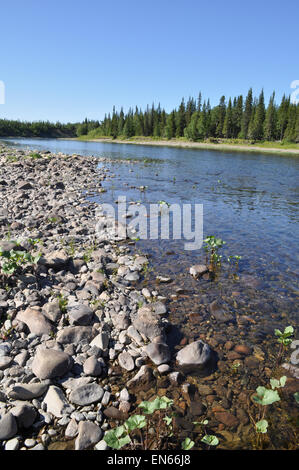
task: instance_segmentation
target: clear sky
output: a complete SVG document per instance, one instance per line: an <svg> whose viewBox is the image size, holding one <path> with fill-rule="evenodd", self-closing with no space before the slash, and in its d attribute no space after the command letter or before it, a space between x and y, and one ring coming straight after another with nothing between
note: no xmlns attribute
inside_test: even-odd
<svg viewBox="0 0 299 470"><path fill-rule="evenodd" d="M299 79L299 0L213 0L152 0L148 1L122 0L12 0L0 2L0 80L6 84L6 103L0 106L0 117L25 120L80 121L87 117L91 119L102 119L115 105L117 109L138 105L144 109L147 104L158 103L168 111L177 106L182 97L197 96L201 89L204 98L210 97L212 106L217 104L222 93L227 97L246 93L251 85L256 96L264 86L266 101L274 89L278 101L284 93L291 94L290 82Z"/></svg>

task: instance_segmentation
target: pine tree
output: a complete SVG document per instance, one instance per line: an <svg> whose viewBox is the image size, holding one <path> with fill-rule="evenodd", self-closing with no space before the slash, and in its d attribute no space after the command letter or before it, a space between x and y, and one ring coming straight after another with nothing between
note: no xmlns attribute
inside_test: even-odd
<svg viewBox="0 0 299 470"><path fill-rule="evenodd" d="M223 134L225 138L231 138L233 135L233 119L232 102L230 97L226 111L222 134Z"/></svg>
<svg viewBox="0 0 299 470"><path fill-rule="evenodd" d="M274 99L275 101L275 91L270 98L270 99L266 114L264 126L264 136L266 140L271 141L276 139L277 133L277 113L275 104Z"/></svg>
<svg viewBox="0 0 299 470"><path fill-rule="evenodd" d="M255 112L253 128L252 130L253 134L252 138L255 140L262 140L264 136L264 127L265 113L264 94L263 90L262 90L259 97L258 104L256 108L256 112Z"/></svg>
<svg viewBox="0 0 299 470"><path fill-rule="evenodd" d="M176 115L175 111L172 111L168 116L167 118L165 130L166 135L167 139L171 139L175 137L176 135Z"/></svg>
<svg viewBox="0 0 299 470"><path fill-rule="evenodd" d="M289 108L290 104L290 97L287 98L284 94L283 96L279 107L277 112L278 128L278 136L279 140L283 140L286 129L288 125Z"/></svg>
<svg viewBox="0 0 299 470"><path fill-rule="evenodd" d="M226 112L225 96L220 97L220 101L218 107L216 111L216 136L219 137L223 137L223 129Z"/></svg>
<svg viewBox="0 0 299 470"><path fill-rule="evenodd" d="M184 98L183 98L180 105L177 113L176 126L176 137L178 138L184 136L184 129L186 125L185 108Z"/></svg>
<svg viewBox="0 0 299 470"><path fill-rule="evenodd" d="M197 129L198 124L198 120L199 114L200 113L196 112L192 114L191 120L189 124L185 129L184 133L185 137L189 139L194 141L198 140L199 136L198 127Z"/></svg>
<svg viewBox="0 0 299 470"><path fill-rule="evenodd" d="M253 107L253 99L252 88L249 89L249 90L246 98L244 111L242 121L241 132L241 136L244 140L248 138L248 133Z"/></svg>

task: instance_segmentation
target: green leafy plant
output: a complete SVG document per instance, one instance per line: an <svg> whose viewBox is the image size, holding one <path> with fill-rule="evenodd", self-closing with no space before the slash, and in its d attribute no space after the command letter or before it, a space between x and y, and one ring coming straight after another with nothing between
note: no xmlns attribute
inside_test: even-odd
<svg viewBox="0 0 299 470"><path fill-rule="evenodd" d="M36 254L32 254L26 251L13 250L7 251L0 249L0 257L2 258L1 265L1 270L3 275L8 276L14 275L16 273L21 271L24 266L30 265L32 266L37 264L41 256L41 253Z"/></svg>
<svg viewBox="0 0 299 470"><path fill-rule="evenodd" d="M270 383L273 390L278 389L276 388L281 388L285 386L287 379L287 377L286 376L282 376L279 380L275 379L270 379Z"/></svg>
<svg viewBox="0 0 299 470"><path fill-rule="evenodd" d="M268 421L264 419L262 419L255 424L257 433L261 433L263 434L267 433L268 425Z"/></svg>
<svg viewBox="0 0 299 470"><path fill-rule="evenodd" d="M187 437L182 443L181 446L183 450L188 450L192 449L195 444L195 442L191 440L191 439Z"/></svg>
<svg viewBox="0 0 299 470"><path fill-rule="evenodd" d="M280 331L282 330L276 329L274 331L276 337L277 335L278 339L277 340L280 345L279 349L278 354L275 365L279 364L283 357L285 352L287 351L288 346L292 343L292 339L290 338L293 336L294 332L294 328L291 326L287 326L284 330L284 332Z"/></svg>
<svg viewBox="0 0 299 470"><path fill-rule="evenodd" d="M219 444L219 440L216 436L212 435L206 435L201 439L201 443L202 442L210 446L217 446Z"/></svg>
<svg viewBox="0 0 299 470"><path fill-rule="evenodd" d="M216 267L221 265L221 263L222 255L218 254L219 249L223 247L226 243L226 242L221 239L214 236L208 236L204 241L205 245L204 248L207 254L206 263L210 265L210 268L213 272L216 268Z"/></svg>
<svg viewBox="0 0 299 470"><path fill-rule="evenodd" d="M151 401L144 401L137 406L143 411L143 415L137 414L132 416L125 421L123 425L117 427L109 431L105 434L104 439L108 446L114 449L118 450L129 444L134 450L138 445L147 450L150 446L149 428L155 429L156 431L152 440L151 445L159 449L163 442L166 446L169 438L173 435L172 417L167 415L166 412L173 404L173 400L169 399L165 396L161 397L157 397ZM139 440L138 442L134 436L139 436ZM158 423L155 422L156 418L158 419ZM144 429L145 434L142 433Z"/></svg>

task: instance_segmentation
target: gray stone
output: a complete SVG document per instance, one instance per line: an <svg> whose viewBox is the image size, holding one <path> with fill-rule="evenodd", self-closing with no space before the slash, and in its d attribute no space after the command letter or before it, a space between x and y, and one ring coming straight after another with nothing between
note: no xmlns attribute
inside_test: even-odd
<svg viewBox="0 0 299 470"><path fill-rule="evenodd" d="M59 331L56 338L57 343L64 344L68 344L72 343L77 344L84 340L91 341L95 335L95 330L90 326L74 326L70 327L66 327Z"/></svg>
<svg viewBox="0 0 299 470"><path fill-rule="evenodd" d="M77 303L79 304L72 304L69 308L68 306L68 311L70 322L70 323L74 325L87 326L91 323L94 313L93 315L93 311L88 305Z"/></svg>
<svg viewBox="0 0 299 470"><path fill-rule="evenodd" d="M66 398L61 389L55 386L50 386L46 395L44 399L44 403L45 403L47 407L47 411L56 417L59 418L66 414L70 414L75 408L69 404Z"/></svg>
<svg viewBox="0 0 299 470"><path fill-rule="evenodd" d="M45 383L33 383L27 384L23 383L21 384L17 384L12 387L8 394L9 397L16 400L30 400L34 398L39 397L44 394L47 390L49 386Z"/></svg>
<svg viewBox="0 0 299 470"><path fill-rule="evenodd" d="M47 349L45 350L38 350L32 364L32 370L35 375L41 380L56 377L60 377L66 374L70 369L72 365L72 360L70 356L64 352L52 349Z"/></svg>
<svg viewBox="0 0 299 470"><path fill-rule="evenodd" d="M152 361L154 364L158 365L167 363L170 359L170 353L169 348L166 344L162 343L151 343L144 347L144 350L147 355Z"/></svg>
<svg viewBox="0 0 299 470"><path fill-rule="evenodd" d="M5 414L0 420L0 441L10 439L16 435L18 430L16 418L9 412L10 413Z"/></svg>
<svg viewBox="0 0 299 470"><path fill-rule="evenodd" d="M83 368L84 373L87 375L95 376L96 377L101 375L102 373L102 367L101 362L99 362L96 356L90 356L85 362Z"/></svg>
<svg viewBox="0 0 299 470"><path fill-rule="evenodd" d="M73 438L77 436L78 434L78 425L75 419L71 419L71 420L68 425L65 431L65 437L68 438Z"/></svg>
<svg viewBox="0 0 299 470"><path fill-rule="evenodd" d="M211 349L207 344L200 340L192 343L186 346L177 353L176 359L179 366L184 367L194 367L200 369L207 365L207 364L211 358Z"/></svg>
<svg viewBox="0 0 299 470"><path fill-rule="evenodd" d="M8 356L0 356L0 370L4 370L8 368L13 362L13 358L12 358Z"/></svg>
<svg viewBox="0 0 299 470"><path fill-rule="evenodd" d="M49 302L43 306L43 314L51 321L55 323L60 321L62 315L60 307L59 300L55 300L50 302Z"/></svg>
<svg viewBox="0 0 299 470"><path fill-rule="evenodd" d="M41 336L45 334L50 334L53 329L51 324L40 311L34 308L29 307L24 311L22 311L17 314L16 319L19 322L25 323L29 329L31 333Z"/></svg>
<svg viewBox="0 0 299 470"><path fill-rule="evenodd" d="M195 265L191 267L190 268L189 273L196 279L208 271L208 269L206 265L198 264L200 265Z"/></svg>
<svg viewBox="0 0 299 470"><path fill-rule="evenodd" d="M131 355L127 352L122 352L118 357L119 366L128 371L130 371L134 370L135 366L134 360L133 359Z"/></svg>
<svg viewBox="0 0 299 470"><path fill-rule="evenodd" d="M100 441L103 435L103 432L99 426L92 422L88 421L80 421L78 428L78 435L75 442L75 450L82 450L86 449Z"/></svg>
<svg viewBox="0 0 299 470"><path fill-rule="evenodd" d="M101 400L104 394L104 389L95 383L83 385L72 391L68 399L73 403L83 406L95 403Z"/></svg>
<svg viewBox="0 0 299 470"><path fill-rule="evenodd" d="M160 336L163 331L163 325L159 316L154 313L153 309L149 306L144 306L139 309L135 318L132 322L132 324L137 331L151 340L155 337Z"/></svg>
<svg viewBox="0 0 299 470"><path fill-rule="evenodd" d="M29 428L34 422L36 418L37 414L35 409L32 405L28 403L29 404L22 404L12 408L10 411L15 417L19 428Z"/></svg>
<svg viewBox="0 0 299 470"><path fill-rule="evenodd" d="M102 350L106 350L108 348L109 342L109 337L108 333L104 332L100 332L91 342L90 345L91 347L95 346Z"/></svg>

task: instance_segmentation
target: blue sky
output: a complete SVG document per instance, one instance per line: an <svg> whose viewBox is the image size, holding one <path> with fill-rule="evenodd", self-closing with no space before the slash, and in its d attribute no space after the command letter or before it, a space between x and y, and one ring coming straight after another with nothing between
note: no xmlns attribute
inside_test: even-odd
<svg viewBox="0 0 299 470"><path fill-rule="evenodd" d="M223 1L179 0L124 1L80 0L13 0L0 3L0 80L4 81L6 88L6 103L0 106L0 117L25 120L80 121L86 117L93 119L102 119L105 113L112 110L114 104L118 110L122 104L125 110L137 104L143 108L154 101L169 111L178 105L182 97L197 96L200 89L204 97L210 97L212 105L217 104L222 93L227 97L246 93L251 85L256 95L264 88L266 101L274 89L278 101L284 93L291 94L290 82L299 79L299 47L298 36L299 4L298 0L253 0L249 2L232 0Z"/></svg>

